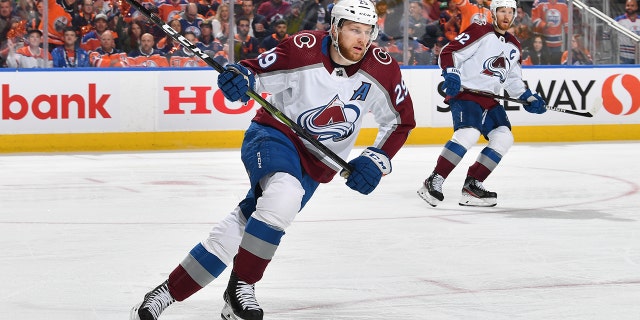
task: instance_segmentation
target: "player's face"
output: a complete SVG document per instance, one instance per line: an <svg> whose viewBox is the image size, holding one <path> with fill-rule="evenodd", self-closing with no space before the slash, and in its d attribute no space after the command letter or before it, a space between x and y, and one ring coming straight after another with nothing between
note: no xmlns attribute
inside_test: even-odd
<svg viewBox="0 0 640 320"><path fill-rule="evenodd" d="M339 42L340 53L347 59L353 61L359 61L365 54L369 44L373 30L372 26L350 21L345 21L343 25L340 29Z"/></svg>
<svg viewBox="0 0 640 320"><path fill-rule="evenodd" d="M505 7L501 7L496 9L496 19L495 24L497 28L503 31L507 31L510 27L514 17L514 10L513 8Z"/></svg>

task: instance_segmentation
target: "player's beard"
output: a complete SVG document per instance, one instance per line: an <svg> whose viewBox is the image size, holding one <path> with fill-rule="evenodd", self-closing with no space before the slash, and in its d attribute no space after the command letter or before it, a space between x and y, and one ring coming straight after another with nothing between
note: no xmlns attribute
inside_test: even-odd
<svg viewBox="0 0 640 320"><path fill-rule="evenodd" d="M511 23L507 23L502 20L498 20L496 23L496 25L500 30L504 31L508 31L511 25Z"/></svg>
<svg viewBox="0 0 640 320"><path fill-rule="evenodd" d="M347 47L340 43L339 44L339 48L340 52L344 58L348 59L348 60L357 62L361 60L366 51L365 49L364 51L364 46L362 51L358 53L354 52L353 51L352 49Z"/></svg>

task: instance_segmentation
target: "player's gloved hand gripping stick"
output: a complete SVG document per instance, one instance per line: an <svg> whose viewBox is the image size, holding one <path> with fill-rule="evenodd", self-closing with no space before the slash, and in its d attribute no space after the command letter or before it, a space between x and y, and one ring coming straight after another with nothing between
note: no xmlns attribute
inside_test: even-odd
<svg viewBox="0 0 640 320"><path fill-rule="evenodd" d="M250 87L244 94L239 92L243 90L240 83L247 74L242 74L242 70L234 69L230 66L229 70L224 68L212 58L172 28L159 17L141 4L134 0L127 0L127 2L165 32L169 36L190 50L197 56L220 73L231 72L238 74L241 78L236 78L236 84L232 84L235 88L240 100L244 102L248 101L247 97L254 99L260 105L275 118L279 120L290 128L298 135L310 143L342 168L340 175L346 178L352 173L353 167L317 140L299 125L263 98ZM223 90L225 97L234 90L229 88L228 91ZM230 75L230 78L226 81L233 80L234 76Z"/></svg>

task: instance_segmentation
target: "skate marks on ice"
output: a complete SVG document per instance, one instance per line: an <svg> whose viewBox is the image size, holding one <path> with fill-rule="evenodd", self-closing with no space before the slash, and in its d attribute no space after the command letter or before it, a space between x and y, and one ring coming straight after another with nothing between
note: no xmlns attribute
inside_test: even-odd
<svg viewBox="0 0 640 320"><path fill-rule="evenodd" d="M394 172L384 178L378 190L366 197L348 190L341 178L322 186L288 231L262 282L255 289L266 319L492 319L635 319L640 312L640 227L638 220L640 169L640 143L598 144L516 144L484 186L498 193L498 207L470 208L457 205L466 170L481 148L473 149L444 184L445 200L433 209L414 193L430 171L441 146L406 147L393 159ZM7 319L41 319L44 313L49 320L126 319L130 309L148 291L164 280L190 249L245 195L247 185L237 151L59 155L0 155L0 245L0 279L3 283L0 304ZM184 302L173 304L160 319L217 319L223 304L222 295L229 274L227 270L213 283Z"/></svg>

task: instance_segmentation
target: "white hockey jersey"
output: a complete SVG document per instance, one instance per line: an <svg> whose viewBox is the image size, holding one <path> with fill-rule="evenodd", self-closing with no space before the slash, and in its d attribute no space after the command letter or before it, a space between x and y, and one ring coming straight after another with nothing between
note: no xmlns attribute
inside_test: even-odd
<svg viewBox="0 0 640 320"><path fill-rule="evenodd" d="M472 89L500 95L504 88L511 97L518 97L525 92L526 86L522 79L521 60L521 47L519 41L512 35L507 32L504 36L496 32L491 24L472 24L464 32L459 34L455 39L443 47L439 59L439 64L442 69L454 67L460 70L462 88ZM472 100L477 102L484 108L489 109L498 104L495 99L463 92L456 96L456 99Z"/></svg>
<svg viewBox="0 0 640 320"><path fill-rule="evenodd" d="M340 157L346 159L354 145L365 115L371 112L379 126L378 134L373 146L382 149L392 158L405 142L410 131L415 125L412 101L407 88L403 82L398 64L382 49L372 46L361 61L351 66L343 67L333 65L328 54L330 38L326 31L304 31L291 36L276 47L263 53L254 59L243 60L242 64L257 73L257 92L268 92L272 94L268 99L273 105L302 127ZM295 144L306 172L315 180L323 183L331 180L340 167L306 141L297 136L292 130L260 108L253 121L274 127L286 134Z"/></svg>

